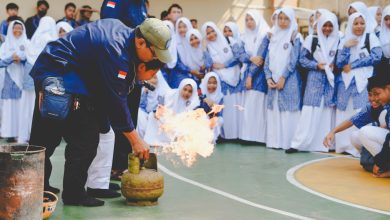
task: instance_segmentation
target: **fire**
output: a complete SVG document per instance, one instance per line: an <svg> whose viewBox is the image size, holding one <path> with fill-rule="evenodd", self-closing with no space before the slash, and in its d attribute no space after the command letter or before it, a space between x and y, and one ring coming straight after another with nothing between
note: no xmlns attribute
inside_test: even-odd
<svg viewBox="0 0 390 220"><path fill-rule="evenodd" d="M161 147L159 149L161 153L168 154L173 154L179 157L180 159L186 166L191 167L197 159L198 155L205 158L210 156L213 152L214 148L213 139L214 141L214 134L213 129L216 124L216 118L209 119L209 117L202 108L191 111L176 114L170 109L160 105L156 113L156 117L160 123L160 130L169 140L165 143L160 143L156 145ZM212 110L209 114L215 114L222 110L224 106L214 106Z"/></svg>

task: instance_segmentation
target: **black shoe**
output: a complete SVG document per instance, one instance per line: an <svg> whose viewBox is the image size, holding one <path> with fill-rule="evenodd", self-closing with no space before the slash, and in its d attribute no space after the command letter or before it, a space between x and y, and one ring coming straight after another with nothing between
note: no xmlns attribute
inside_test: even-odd
<svg viewBox="0 0 390 220"><path fill-rule="evenodd" d="M15 143L18 141L14 138L7 138L6 141L8 143Z"/></svg>
<svg viewBox="0 0 390 220"><path fill-rule="evenodd" d="M59 194L60 193L60 189L50 186L46 186L45 188L44 186L44 191L48 191L54 193L55 194Z"/></svg>
<svg viewBox="0 0 390 220"><path fill-rule="evenodd" d="M285 153L290 154L300 152L298 150L293 148L288 148L290 149L285 150Z"/></svg>
<svg viewBox="0 0 390 220"><path fill-rule="evenodd" d="M110 183L109 185L109 189L112 190L116 191L121 190L121 188L119 184L114 183Z"/></svg>
<svg viewBox="0 0 390 220"><path fill-rule="evenodd" d="M71 206L78 206L93 207L97 207L102 206L106 203L104 201L97 199L93 197L88 196L83 199L79 201L71 201L63 200L64 205Z"/></svg>
<svg viewBox="0 0 390 220"><path fill-rule="evenodd" d="M87 194L90 196L98 198L116 198L121 196L122 195L114 190L108 189L97 189L87 188Z"/></svg>

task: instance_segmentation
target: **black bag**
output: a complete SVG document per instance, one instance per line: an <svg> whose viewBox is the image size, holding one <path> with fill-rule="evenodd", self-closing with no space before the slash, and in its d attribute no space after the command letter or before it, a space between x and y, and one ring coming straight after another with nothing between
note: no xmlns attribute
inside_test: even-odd
<svg viewBox="0 0 390 220"><path fill-rule="evenodd" d="M42 86L42 92L43 90L41 104L39 109L42 117L47 118L59 120L64 120L68 116L73 99L71 94L67 94L64 87L63 80L61 77L48 77L43 81Z"/></svg>

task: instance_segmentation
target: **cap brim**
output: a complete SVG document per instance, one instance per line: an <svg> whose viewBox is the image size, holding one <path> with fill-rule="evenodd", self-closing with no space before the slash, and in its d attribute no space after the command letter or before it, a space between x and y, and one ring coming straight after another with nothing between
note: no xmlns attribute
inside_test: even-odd
<svg viewBox="0 0 390 220"><path fill-rule="evenodd" d="M160 61L164 63L168 63L171 62L172 58L169 52L169 50L161 50L157 48L155 48L155 52L157 57Z"/></svg>

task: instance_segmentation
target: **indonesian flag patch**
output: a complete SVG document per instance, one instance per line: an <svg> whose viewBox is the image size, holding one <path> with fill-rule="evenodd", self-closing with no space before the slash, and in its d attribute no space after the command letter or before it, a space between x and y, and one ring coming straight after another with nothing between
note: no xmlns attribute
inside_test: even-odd
<svg viewBox="0 0 390 220"><path fill-rule="evenodd" d="M127 72L123 71L119 71L118 76L118 78L123 79L125 79L127 75Z"/></svg>
<svg viewBox="0 0 390 220"><path fill-rule="evenodd" d="M116 2L110 1L108 1L106 6L111 8L115 8L116 4Z"/></svg>

